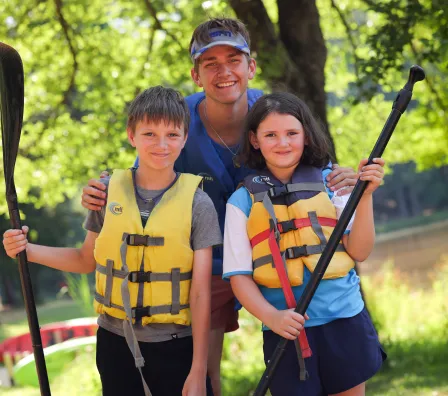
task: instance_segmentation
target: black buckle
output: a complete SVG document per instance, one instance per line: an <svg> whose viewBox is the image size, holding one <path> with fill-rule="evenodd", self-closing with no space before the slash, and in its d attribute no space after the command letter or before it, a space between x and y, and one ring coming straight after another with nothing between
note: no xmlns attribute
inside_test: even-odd
<svg viewBox="0 0 448 396"><path fill-rule="evenodd" d="M302 245L304 246L297 246L289 248L286 249L286 255L285 255L287 259L292 259L308 256L307 249L307 245Z"/></svg>
<svg viewBox="0 0 448 396"><path fill-rule="evenodd" d="M147 246L149 237L148 235L130 234L129 234L126 239L127 244L130 246Z"/></svg>
<svg viewBox="0 0 448 396"><path fill-rule="evenodd" d="M269 196L272 198L283 195L288 194L287 185L282 185L284 186L279 186L271 187L268 191Z"/></svg>
<svg viewBox="0 0 448 396"><path fill-rule="evenodd" d="M133 272L129 272L129 276L128 279L130 282L137 283L151 282L150 278L151 274L151 271L147 272L143 271L131 271Z"/></svg>
<svg viewBox="0 0 448 396"><path fill-rule="evenodd" d="M132 308L131 313L132 311L132 318L138 320L144 317L151 317L150 310L151 306L145 306L147 307L142 307Z"/></svg>
<svg viewBox="0 0 448 396"><path fill-rule="evenodd" d="M280 224L282 228L282 233L285 233L293 230L297 230L294 220L290 220L281 222L277 223Z"/></svg>

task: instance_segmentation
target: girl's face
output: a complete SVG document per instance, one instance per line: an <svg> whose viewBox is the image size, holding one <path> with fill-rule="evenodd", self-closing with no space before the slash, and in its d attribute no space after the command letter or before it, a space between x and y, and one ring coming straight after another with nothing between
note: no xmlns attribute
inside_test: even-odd
<svg viewBox="0 0 448 396"><path fill-rule="evenodd" d="M250 141L253 147L260 150L266 162L268 169L274 172L277 170L286 170L290 168L294 169L300 161L306 144L307 140L303 126L299 120L292 115L286 114L271 113L259 124L256 133L250 132Z"/></svg>

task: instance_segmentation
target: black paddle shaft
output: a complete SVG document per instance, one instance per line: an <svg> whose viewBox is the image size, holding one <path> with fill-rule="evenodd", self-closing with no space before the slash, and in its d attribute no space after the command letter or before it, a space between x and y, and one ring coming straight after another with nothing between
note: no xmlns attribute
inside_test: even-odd
<svg viewBox="0 0 448 396"><path fill-rule="evenodd" d="M11 224L14 229L21 229L21 224L14 178L14 171L18 150L23 119L24 99L24 77L22 61L17 51L4 43L0 43L0 102L3 156L4 174L6 186L6 198L8 206ZM51 395L41 338L39 325L27 259L26 252L22 251L18 256L18 261L21 284L32 343L41 395L46 396Z"/></svg>
<svg viewBox="0 0 448 396"><path fill-rule="evenodd" d="M367 181L358 181L350 197L314 270L296 307L295 312L304 315L327 268L350 220L367 186ZM381 157L400 118L406 109L411 99L413 87L416 82L421 81L425 78L425 74L422 68L418 66L412 66L410 70L409 79L394 101L391 112L375 145L369 157L368 164L371 164L373 159ZM288 340L283 338L278 344L255 391L254 396L264 396L266 393L273 375L284 353Z"/></svg>

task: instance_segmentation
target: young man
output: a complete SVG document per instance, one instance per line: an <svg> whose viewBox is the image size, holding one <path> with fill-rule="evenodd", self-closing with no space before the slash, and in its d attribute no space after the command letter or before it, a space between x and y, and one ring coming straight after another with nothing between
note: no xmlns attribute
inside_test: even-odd
<svg viewBox="0 0 448 396"><path fill-rule="evenodd" d="M220 228L224 230L225 209L227 200L246 175L253 173L250 169L239 167L235 159L239 152L239 144L246 115L249 109L262 94L259 90L248 89L248 81L254 78L256 70L256 61L250 57L250 39L247 29L240 21L228 18L212 19L198 26L193 33L190 45L190 54L193 64L191 76L196 85L204 90L186 98L190 111L191 117L189 138L175 166L178 171L201 175L204 180L203 187L212 200L218 213ZM215 396L220 396L220 363L222 352L224 333L238 329L238 314L235 310L235 300L229 283L221 279L223 255L222 247L215 247L213 251L213 263L211 315L211 329L208 368ZM104 203L106 195L98 190L104 190L104 186L97 180L89 180L89 186L84 188L82 202L83 206L92 210L99 210ZM336 189L356 184L356 174L349 168L337 168L330 174L328 186Z"/></svg>
<svg viewBox="0 0 448 396"><path fill-rule="evenodd" d="M105 396L140 395L205 396L210 322L210 285L212 261L212 246L221 244L222 238L214 205L208 196L198 186L203 178L193 175L174 172L174 164L186 142L190 118L186 103L180 94L170 88L156 87L142 92L130 106L127 130L128 138L140 158L139 168L116 170L106 182L108 195L107 206L101 211L89 212L85 225L88 231L83 246L79 249L46 247L27 243L26 236L29 229L7 231L4 235L4 245L8 255L13 258L25 248L31 261L64 271L83 273L96 271L95 309L99 313L97 341L97 364ZM213 394L208 383L208 395Z"/></svg>

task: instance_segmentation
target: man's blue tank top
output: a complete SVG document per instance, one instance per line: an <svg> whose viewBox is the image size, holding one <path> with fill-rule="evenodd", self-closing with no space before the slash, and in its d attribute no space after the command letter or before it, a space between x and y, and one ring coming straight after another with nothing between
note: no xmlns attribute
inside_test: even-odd
<svg viewBox="0 0 448 396"><path fill-rule="evenodd" d="M200 117L198 106L205 98L205 94L201 92L187 97L186 101L189 107L191 118L188 138L185 146L175 165L176 171L181 172L190 173L202 176L204 180L203 187L205 192L209 195L213 202L217 211L221 230L223 233L224 226L226 203L244 177L254 172L246 167L235 168L232 161L233 155L226 149L224 150L220 147L216 147L216 144L208 135ZM221 246L213 249L213 275L222 275L223 250ZM248 100L249 108L253 105L258 98L263 95L262 91L253 89L248 89Z"/></svg>

